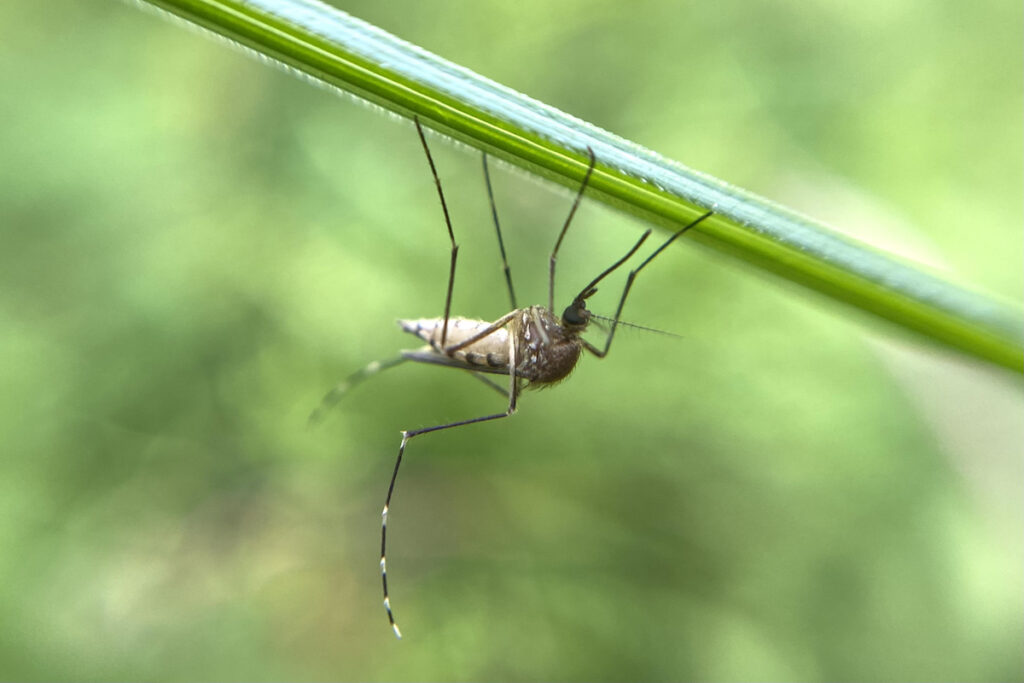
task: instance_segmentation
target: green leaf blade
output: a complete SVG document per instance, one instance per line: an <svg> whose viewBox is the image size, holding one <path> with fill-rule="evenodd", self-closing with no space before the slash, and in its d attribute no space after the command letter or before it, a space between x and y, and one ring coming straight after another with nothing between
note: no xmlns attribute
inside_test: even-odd
<svg viewBox="0 0 1024 683"><path fill-rule="evenodd" d="M364 22L314 0L148 0L150 4L210 30L285 65L318 82L329 84L403 116L418 115L429 127L568 187L577 186L584 174L588 146L600 160L590 184L590 196L641 219L671 229L679 229L709 207L717 213L693 231L695 241L972 356L1018 372L1024 371L1024 316L1019 307L957 285L915 267L891 255L844 236L772 202L691 169L448 62Z"/></svg>

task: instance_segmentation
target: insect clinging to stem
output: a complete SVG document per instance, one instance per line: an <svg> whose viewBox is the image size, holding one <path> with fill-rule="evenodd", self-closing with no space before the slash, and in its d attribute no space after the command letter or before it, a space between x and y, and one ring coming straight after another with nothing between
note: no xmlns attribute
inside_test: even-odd
<svg viewBox="0 0 1024 683"><path fill-rule="evenodd" d="M427 344L415 349L402 350L398 356L382 361L375 361L350 376L328 393L310 417L311 422L318 421L325 411L356 385L381 371L408 361L433 364L467 371L504 396L508 402L506 409L501 412L413 430L404 430L382 512L380 564L384 606L395 635L402 638L390 602L387 577L386 546L388 515L398 473L407 444L413 438L424 434L508 417L516 412L519 393L526 388L550 386L567 378L585 351L601 359L607 355L620 322L621 312L637 274L681 235L712 215L713 211L707 211L677 231L629 273L603 346L595 346L581 336L594 316L587 308L587 300L597 292L597 285L635 254L651 234L649 228L626 253L584 287L558 317L553 313L555 275L558 252L594 171L597 158L588 146L588 162L585 174L549 258L548 305L518 308L491 185L486 152L482 156L484 178L501 255L503 268L512 310L493 322L451 316L450 312L458 249L440 180L421 124L416 116L414 121L438 194L450 242L450 265L443 317L397 321L402 330L420 338ZM508 389L488 378L488 374L508 376Z"/></svg>

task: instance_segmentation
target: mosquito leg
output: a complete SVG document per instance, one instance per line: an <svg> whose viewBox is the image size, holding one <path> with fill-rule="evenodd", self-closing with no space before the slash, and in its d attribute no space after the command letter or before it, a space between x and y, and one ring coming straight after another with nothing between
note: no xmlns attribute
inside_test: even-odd
<svg viewBox="0 0 1024 683"><path fill-rule="evenodd" d="M413 438L419 435L508 417L515 413L520 384L520 379L516 373L515 340L511 334L509 340L509 386L508 395L509 403L505 412L414 430L403 431L401 444L389 485L386 499L382 514L381 543L381 557L380 562L383 593L383 603L390 623L396 636L401 639L401 632L395 620L390 601L387 579L386 558L386 532L389 509L398 473L407 443Z"/></svg>
<svg viewBox="0 0 1024 683"><path fill-rule="evenodd" d="M414 122L429 164L431 172L435 182L451 244L450 266L444 313L444 324L442 331L440 348L445 348L452 297L454 280L458 250L458 246L455 241L453 230L447 206L437 171L428 146L424 132L418 117L414 117Z"/></svg>
<svg viewBox="0 0 1024 683"><path fill-rule="evenodd" d="M318 424L323 418L327 411L335 405L346 394L357 385L382 371L398 365L410 359L402 355L382 361L374 361L351 375L336 386L323 397L320 404L309 416L308 423L311 427Z"/></svg>
<svg viewBox="0 0 1024 683"><path fill-rule="evenodd" d="M638 273L675 240L684 233L712 215L713 211L708 211L675 233L640 264L636 269L632 270L629 274L607 337L602 350L584 341L584 347L591 353L600 358L605 357L609 350L627 297Z"/></svg>
<svg viewBox="0 0 1024 683"><path fill-rule="evenodd" d="M503 270L510 298L511 308L513 310L518 309L505 248L503 241L498 215L490 178L488 164L488 158L486 152L482 156L482 160L483 170L486 188L497 236L502 262Z"/></svg>
<svg viewBox="0 0 1024 683"><path fill-rule="evenodd" d="M549 303L548 310L554 311L554 282L557 257L560 246L570 224L579 205L585 189L588 184L596 163L596 158L592 149L588 147L589 163L583 180L550 257L549 266Z"/></svg>

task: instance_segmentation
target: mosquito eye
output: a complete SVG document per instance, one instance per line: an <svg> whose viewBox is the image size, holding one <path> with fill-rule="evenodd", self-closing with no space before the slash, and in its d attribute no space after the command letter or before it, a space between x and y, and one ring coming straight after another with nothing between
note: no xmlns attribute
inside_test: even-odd
<svg viewBox="0 0 1024 683"><path fill-rule="evenodd" d="M566 308L562 317L565 324L577 326L586 324L586 323L589 318L589 313L585 307L574 304Z"/></svg>

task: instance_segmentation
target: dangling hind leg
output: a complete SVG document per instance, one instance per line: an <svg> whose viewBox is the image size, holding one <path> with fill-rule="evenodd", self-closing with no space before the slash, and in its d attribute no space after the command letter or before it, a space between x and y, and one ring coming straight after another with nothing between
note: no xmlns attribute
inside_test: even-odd
<svg viewBox="0 0 1024 683"><path fill-rule="evenodd" d="M357 385L379 373L409 360L406 356L401 355L382 361L373 361L363 368L352 374L336 386L323 397L320 404L309 416L308 423L311 427L317 424L323 419L324 415L350 391Z"/></svg>
<svg viewBox="0 0 1024 683"><path fill-rule="evenodd" d="M515 342L514 336L509 335L509 388L507 394L509 403L505 412L414 430L406 430L402 432L402 438L382 513L381 536L381 553L380 564L383 592L383 603L390 623L396 636L401 639L401 633L394 617L390 601L387 578L386 555L386 534L389 510L399 470L407 443L414 437L424 434L508 417L515 413L520 386L520 380L515 371L516 365ZM505 392L500 386L486 378L478 376L486 383L504 394ZM480 373L471 373L476 377Z"/></svg>

